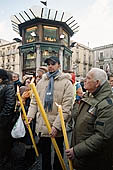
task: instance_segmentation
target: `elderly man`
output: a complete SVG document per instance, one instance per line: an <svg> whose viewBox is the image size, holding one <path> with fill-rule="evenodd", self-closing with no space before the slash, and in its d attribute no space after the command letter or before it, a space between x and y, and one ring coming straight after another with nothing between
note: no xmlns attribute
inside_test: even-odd
<svg viewBox="0 0 113 170"><path fill-rule="evenodd" d="M82 100L81 101L79 109L77 116L76 123L75 127L73 131L72 146L73 147L67 150L66 151L67 157L72 160L73 160L73 167L77 170L111 170L112 166L112 156L113 134L113 101L111 97L112 93L111 88L107 80L107 76L105 71L98 68L92 68L87 74L85 81L84 86L87 91Z"/></svg>
<svg viewBox="0 0 113 170"><path fill-rule="evenodd" d="M60 62L58 58L58 57L53 56L48 58L44 62L47 63L48 69L49 72L46 73L38 83L37 86L37 90L46 112L47 116L48 119L52 129L50 134L49 135L44 121L42 117L40 112L38 110L35 98L32 99L31 102L28 114L28 118L30 122L34 118L36 113L37 113L36 128L36 134L40 134L39 147L41 149L42 157L42 169L45 170L52 170L51 163L51 141L50 136L57 139L56 140L56 141L58 145L62 155L63 155L63 137L62 132L60 119L57 106L56 106L55 102L62 106L63 114L65 122L68 120L69 116L71 113L71 109L73 101L73 86L70 80L71 79L70 74L62 73L59 71L60 67ZM54 170L62 170L62 168L59 161L57 156L55 152L53 167Z"/></svg>

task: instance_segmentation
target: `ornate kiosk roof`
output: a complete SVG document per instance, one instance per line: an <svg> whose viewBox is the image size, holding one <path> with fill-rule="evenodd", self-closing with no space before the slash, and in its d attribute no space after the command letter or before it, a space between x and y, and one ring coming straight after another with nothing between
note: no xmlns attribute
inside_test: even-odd
<svg viewBox="0 0 113 170"><path fill-rule="evenodd" d="M46 7L44 8L38 6L34 6L30 8L20 12L17 14L11 16L11 20L13 29L15 31L19 34L22 35L22 27L26 26L33 23L40 22L48 23L50 22L54 24L57 23L59 25L61 25L66 28L69 32L71 36L75 33L79 31L79 27L77 22L76 21L73 17L73 16L68 13L62 11L58 11L53 9L50 9Z"/></svg>

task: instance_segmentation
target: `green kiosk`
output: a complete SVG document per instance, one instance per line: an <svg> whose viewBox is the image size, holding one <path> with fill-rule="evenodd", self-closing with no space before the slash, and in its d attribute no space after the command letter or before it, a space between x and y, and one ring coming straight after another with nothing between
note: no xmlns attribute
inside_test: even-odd
<svg viewBox="0 0 113 170"><path fill-rule="evenodd" d="M13 30L20 34L22 38L22 46L19 47L20 53L20 58L22 71L23 75L27 73L31 73L37 71L35 70L41 66L41 65L45 65L44 60L49 56L55 56L59 57L61 65L61 70L69 70L71 69L72 57L72 52L70 49L70 37L74 35L73 34L77 32L79 27L76 22L71 15L64 12L51 9L46 8L48 7L43 8L38 6L34 6L30 8L15 15L11 16L11 20L13 28Z"/></svg>

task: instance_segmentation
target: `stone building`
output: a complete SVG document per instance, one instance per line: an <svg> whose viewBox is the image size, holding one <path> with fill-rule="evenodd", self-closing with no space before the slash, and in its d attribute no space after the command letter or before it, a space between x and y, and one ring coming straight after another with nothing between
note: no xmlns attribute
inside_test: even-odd
<svg viewBox="0 0 113 170"><path fill-rule="evenodd" d="M72 62L70 65L71 70L73 70L76 74L77 77L85 77L88 71L93 67L97 67L103 69L108 73L109 72L113 72L113 44L111 44L94 48L92 49L82 44L75 42L71 42L70 52L71 50L72 52ZM1 68L12 71L18 73L22 78L22 65L23 61L21 60L21 56L19 52L19 49L22 44L20 43L22 42L9 42L5 40L1 40L0 38L1 41L0 46L0 68ZM68 62L68 60L66 65L64 61L64 68L67 69ZM30 67L32 67L32 63L30 63ZM48 51L45 51L45 53L48 53ZM29 50L32 50L30 47ZM32 54L33 53L29 54L32 55ZM50 51L50 48L49 49Z"/></svg>
<svg viewBox="0 0 113 170"><path fill-rule="evenodd" d="M72 43L71 47L72 46L71 50L73 51L72 56L72 68L76 74L77 77L85 77L88 71L94 66L94 62L92 49L82 44L76 42L72 42Z"/></svg>
<svg viewBox="0 0 113 170"><path fill-rule="evenodd" d="M99 46L101 47L96 47L92 49L93 53L94 62L94 66L105 70L107 72L113 72L113 44L108 44L110 45Z"/></svg>
<svg viewBox="0 0 113 170"><path fill-rule="evenodd" d="M2 43L0 45L0 68L1 68L11 71L21 74L21 66L19 54L19 50L18 48L21 44L17 42L9 42L4 40L4 44L2 40Z"/></svg>

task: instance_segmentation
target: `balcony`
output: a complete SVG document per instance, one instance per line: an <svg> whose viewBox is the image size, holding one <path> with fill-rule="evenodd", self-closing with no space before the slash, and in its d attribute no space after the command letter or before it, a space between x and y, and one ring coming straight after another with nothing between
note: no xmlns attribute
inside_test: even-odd
<svg viewBox="0 0 113 170"><path fill-rule="evenodd" d="M86 65L88 64L87 61L83 61L83 64Z"/></svg>
<svg viewBox="0 0 113 170"><path fill-rule="evenodd" d="M92 66L92 63L89 63L89 66Z"/></svg>
<svg viewBox="0 0 113 170"><path fill-rule="evenodd" d="M4 64L1 64L2 69L4 66Z"/></svg>
<svg viewBox="0 0 113 170"><path fill-rule="evenodd" d="M6 53L7 56L10 56L11 54L10 50L9 52L8 50Z"/></svg>
<svg viewBox="0 0 113 170"><path fill-rule="evenodd" d="M104 61L104 57L99 57L99 61Z"/></svg>
<svg viewBox="0 0 113 170"><path fill-rule="evenodd" d="M13 49L12 52L13 55L19 52L15 49Z"/></svg>
<svg viewBox="0 0 113 170"><path fill-rule="evenodd" d="M3 52L2 55L2 57L5 57L5 52Z"/></svg>
<svg viewBox="0 0 113 170"><path fill-rule="evenodd" d="M6 63L6 66L9 66L9 63Z"/></svg>
<svg viewBox="0 0 113 170"><path fill-rule="evenodd" d="M80 63L80 59L78 58L74 61L79 64Z"/></svg>

